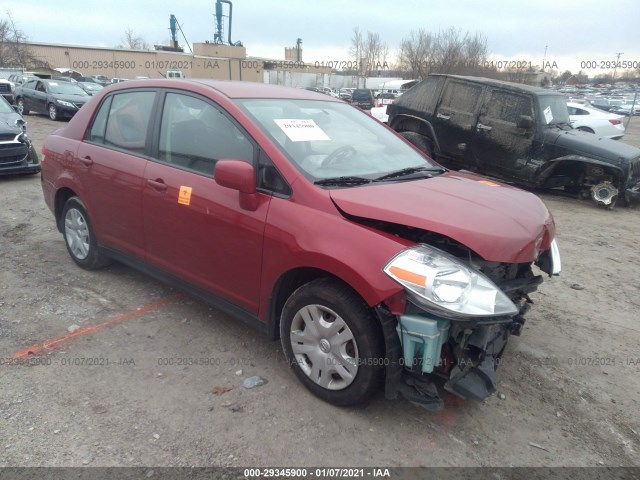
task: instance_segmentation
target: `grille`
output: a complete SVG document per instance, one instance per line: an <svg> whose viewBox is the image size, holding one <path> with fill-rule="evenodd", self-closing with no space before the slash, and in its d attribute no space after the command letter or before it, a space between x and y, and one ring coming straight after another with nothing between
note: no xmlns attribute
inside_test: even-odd
<svg viewBox="0 0 640 480"><path fill-rule="evenodd" d="M10 86L9 84L1 83L0 84L0 93L10 93L11 91Z"/></svg>
<svg viewBox="0 0 640 480"><path fill-rule="evenodd" d="M0 142L10 141L14 141L16 137L19 134L13 133L0 133Z"/></svg>
<svg viewBox="0 0 640 480"><path fill-rule="evenodd" d="M0 158L0 167L3 166L7 166L15 164L19 164L23 162L25 159L25 154L20 155L2 156Z"/></svg>

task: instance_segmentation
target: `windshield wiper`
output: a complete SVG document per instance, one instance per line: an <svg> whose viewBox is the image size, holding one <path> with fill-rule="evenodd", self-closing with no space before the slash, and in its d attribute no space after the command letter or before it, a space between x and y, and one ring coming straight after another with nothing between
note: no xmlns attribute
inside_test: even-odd
<svg viewBox="0 0 640 480"><path fill-rule="evenodd" d="M442 167L410 167L389 173L375 179L375 181L380 181L412 175L418 173L423 173L426 178L432 177L431 173L442 173L447 170Z"/></svg>
<svg viewBox="0 0 640 480"><path fill-rule="evenodd" d="M337 177L323 179L315 181L314 184L324 186L339 185L337 186L350 185L359 185L371 183L371 180L367 178L354 176L343 176Z"/></svg>

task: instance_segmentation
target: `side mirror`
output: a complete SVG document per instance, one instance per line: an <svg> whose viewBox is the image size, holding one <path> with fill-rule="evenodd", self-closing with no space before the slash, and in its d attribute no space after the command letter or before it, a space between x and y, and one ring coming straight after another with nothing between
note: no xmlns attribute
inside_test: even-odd
<svg viewBox="0 0 640 480"><path fill-rule="evenodd" d="M519 118L517 125L517 128L530 129L533 125L533 120L531 116L525 115L521 115Z"/></svg>
<svg viewBox="0 0 640 480"><path fill-rule="evenodd" d="M256 173L254 167L245 161L234 159L221 159L216 162L214 172L214 179L217 184L221 186L239 191L240 206L244 209L253 211L257 209L258 201L256 186Z"/></svg>

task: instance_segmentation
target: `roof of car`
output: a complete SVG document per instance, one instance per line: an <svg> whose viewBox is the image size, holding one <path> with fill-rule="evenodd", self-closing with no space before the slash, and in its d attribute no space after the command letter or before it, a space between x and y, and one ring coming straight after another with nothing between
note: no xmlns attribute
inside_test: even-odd
<svg viewBox="0 0 640 480"><path fill-rule="evenodd" d="M433 74L433 76L442 76L473 82L480 83L503 88L528 93L556 95L561 95L559 93L542 88L518 83L510 82L482 77L466 76L442 74Z"/></svg>
<svg viewBox="0 0 640 480"><path fill-rule="evenodd" d="M317 100L341 102L341 100L323 94L300 88L295 88L245 81L231 81L204 79L183 79L149 79L129 81L122 85L122 88L141 87L164 87L169 88L179 86L186 87L199 85L209 87L216 90L229 98L284 98Z"/></svg>

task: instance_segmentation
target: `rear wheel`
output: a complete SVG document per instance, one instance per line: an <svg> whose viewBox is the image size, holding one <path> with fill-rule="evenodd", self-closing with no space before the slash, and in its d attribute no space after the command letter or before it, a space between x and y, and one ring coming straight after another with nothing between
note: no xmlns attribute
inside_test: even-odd
<svg viewBox="0 0 640 480"><path fill-rule="evenodd" d="M81 200L77 197L71 197L66 202L62 212L63 229L63 233L67 249L74 262L79 266L85 269L95 269L106 265L110 263L110 259L99 252L95 235L88 215L85 207Z"/></svg>
<svg viewBox="0 0 640 480"><path fill-rule="evenodd" d="M384 357L383 341L379 327L363 300L347 286L333 279L326 278L312 281L296 290L288 299L283 309L280 326L281 340L284 352L297 377L309 390L322 399L330 403L343 406L358 404L370 398L380 385L383 371Z"/></svg>
<svg viewBox="0 0 640 480"><path fill-rule="evenodd" d="M428 156L433 158L431 142L424 136L415 132L409 131L403 131L398 133L418 148Z"/></svg>

